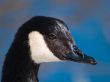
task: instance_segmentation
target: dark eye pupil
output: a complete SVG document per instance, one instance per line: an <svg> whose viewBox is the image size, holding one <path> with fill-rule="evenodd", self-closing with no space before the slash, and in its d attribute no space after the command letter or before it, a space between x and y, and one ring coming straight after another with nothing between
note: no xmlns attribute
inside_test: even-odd
<svg viewBox="0 0 110 82"><path fill-rule="evenodd" d="M54 34L49 34L49 39L56 39L56 35Z"/></svg>

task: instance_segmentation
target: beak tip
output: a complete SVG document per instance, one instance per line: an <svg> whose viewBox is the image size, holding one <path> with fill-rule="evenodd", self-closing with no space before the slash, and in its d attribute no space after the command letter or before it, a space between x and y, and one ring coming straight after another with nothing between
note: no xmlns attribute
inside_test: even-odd
<svg viewBox="0 0 110 82"><path fill-rule="evenodd" d="M96 65L97 64L96 60L92 57L88 56L86 56L85 61L90 64L92 65Z"/></svg>
<svg viewBox="0 0 110 82"><path fill-rule="evenodd" d="M98 63L96 61L92 61L91 63L90 61L90 64L95 65Z"/></svg>
<svg viewBox="0 0 110 82"><path fill-rule="evenodd" d="M94 60L95 59L91 60L87 63L90 63L92 65L96 65L98 63Z"/></svg>

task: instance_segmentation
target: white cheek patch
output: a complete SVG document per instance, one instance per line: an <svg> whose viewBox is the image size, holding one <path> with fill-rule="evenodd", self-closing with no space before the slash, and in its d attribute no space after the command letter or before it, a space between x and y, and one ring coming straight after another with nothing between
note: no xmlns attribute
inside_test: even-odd
<svg viewBox="0 0 110 82"><path fill-rule="evenodd" d="M29 37L29 43L31 54L32 60L36 63L50 62L59 61L59 59L55 56L54 55L47 46L47 45L42 34L37 31L33 31L29 34L28 39Z"/></svg>

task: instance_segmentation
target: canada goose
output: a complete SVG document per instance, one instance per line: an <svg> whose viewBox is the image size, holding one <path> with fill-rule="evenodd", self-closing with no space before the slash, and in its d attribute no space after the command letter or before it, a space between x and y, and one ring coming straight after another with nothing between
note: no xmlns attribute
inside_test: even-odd
<svg viewBox="0 0 110 82"><path fill-rule="evenodd" d="M69 29L66 24L62 21L58 19L50 17L39 16L35 16L37 17L34 17L30 20L25 23L20 27L15 36L15 38L7 54L4 62L2 74L2 78L1 82L39 82L37 76L39 67L41 63L48 62L58 61L65 60L73 61L82 63L86 63L95 65L96 63L96 61L91 57L86 55L81 51L78 48L72 38L70 34Z"/></svg>

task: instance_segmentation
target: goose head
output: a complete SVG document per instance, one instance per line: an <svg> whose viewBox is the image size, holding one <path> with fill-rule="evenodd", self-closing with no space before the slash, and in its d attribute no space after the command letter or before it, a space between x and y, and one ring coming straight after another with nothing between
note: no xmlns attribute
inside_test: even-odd
<svg viewBox="0 0 110 82"><path fill-rule="evenodd" d="M24 24L24 27L26 28L20 28L23 29L27 29L28 35L28 44L30 48L31 57L34 62L37 63L51 62L58 61L65 61L63 60L71 61L75 62L86 63L94 65L96 64L96 62L94 58L90 56L88 56L81 51L77 46L75 43L75 42L70 33L69 29L66 24L62 21L58 19L49 17L35 17L31 19L31 20ZM26 33L25 30L24 33Z"/></svg>

